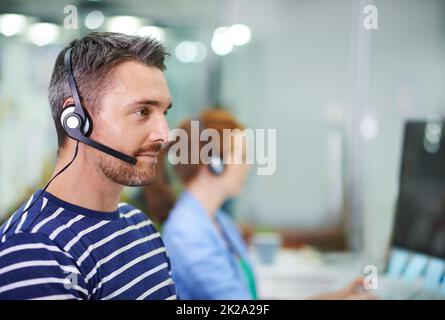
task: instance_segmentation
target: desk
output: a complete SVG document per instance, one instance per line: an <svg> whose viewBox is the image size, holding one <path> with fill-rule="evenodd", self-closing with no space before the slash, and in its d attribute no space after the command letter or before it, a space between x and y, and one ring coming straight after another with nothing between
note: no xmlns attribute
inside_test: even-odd
<svg viewBox="0 0 445 320"><path fill-rule="evenodd" d="M257 279L258 294L261 299L306 299L315 295L327 293L337 290L343 287L358 276L363 275L360 260L357 254L349 253L320 253L311 249L279 249L272 265L265 265L260 263L254 249L250 249L251 257L255 267Z"/></svg>

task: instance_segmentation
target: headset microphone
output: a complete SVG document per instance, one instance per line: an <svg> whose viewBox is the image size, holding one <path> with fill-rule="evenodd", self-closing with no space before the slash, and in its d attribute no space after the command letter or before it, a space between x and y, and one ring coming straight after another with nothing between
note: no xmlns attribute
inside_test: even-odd
<svg viewBox="0 0 445 320"><path fill-rule="evenodd" d="M134 165L136 164L137 160L136 158L132 157L118 151L93 140L88 137L92 130L92 122L89 118L81 103L73 73L71 58L71 52L72 48L70 48L65 52L64 61L64 67L67 74L70 89L74 102L74 106L70 106L64 109L61 114L60 119L62 126L68 135L69 136L74 139L128 163Z"/></svg>
<svg viewBox="0 0 445 320"><path fill-rule="evenodd" d="M67 74L71 93L74 101L74 106L70 106L63 109L60 118L62 126L69 136L77 141L74 153L72 160L53 176L36 198L32 202L29 206L25 207L21 214L13 221L8 225L7 225L3 231L3 235L25 214L34 206L46 190L53 180L68 168L73 163L77 156L78 151L79 141L135 166L137 159L129 156L106 146L87 137L91 133L92 127L92 122L83 108L81 104L72 69L71 56L71 47L65 52L64 61L64 67ZM31 222L31 226L39 215L38 213Z"/></svg>

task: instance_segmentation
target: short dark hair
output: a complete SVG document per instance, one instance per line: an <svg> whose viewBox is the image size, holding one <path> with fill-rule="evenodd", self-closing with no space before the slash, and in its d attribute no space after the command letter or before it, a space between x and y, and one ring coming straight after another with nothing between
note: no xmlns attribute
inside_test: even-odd
<svg viewBox="0 0 445 320"><path fill-rule="evenodd" d="M59 53L54 66L49 87L49 102L58 137L58 147L62 148L65 143L67 136L60 122L60 114L64 103L71 95L64 65L64 56L67 49L72 47L72 66L81 101L84 107L88 105L88 111L93 115L97 112L105 90L110 82L109 73L118 65L127 61L136 61L149 66L153 66L163 71L165 70L165 57L169 55L162 44L153 38L134 36L119 33L103 32L94 32L73 41Z"/></svg>

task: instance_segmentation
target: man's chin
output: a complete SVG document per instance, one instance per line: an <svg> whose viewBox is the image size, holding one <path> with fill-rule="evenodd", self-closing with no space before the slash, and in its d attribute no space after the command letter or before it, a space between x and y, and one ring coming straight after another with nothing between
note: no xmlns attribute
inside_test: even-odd
<svg viewBox="0 0 445 320"><path fill-rule="evenodd" d="M113 180L115 182L124 186L133 187L137 187L144 186L148 185L154 181L155 177L155 171L153 170L148 170L151 172L145 172L137 174L134 173L136 172L129 173L121 172L118 174L115 173L111 175L110 174L106 175Z"/></svg>
<svg viewBox="0 0 445 320"><path fill-rule="evenodd" d="M136 187L149 185L151 183L155 180L155 170L150 170L150 172L145 172L142 174L133 177L125 181L124 185Z"/></svg>
<svg viewBox="0 0 445 320"><path fill-rule="evenodd" d="M134 181L130 181L124 184L125 186L132 187L137 187L146 186L150 184L154 181L154 177L149 179L138 181L139 180Z"/></svg>
<svg viewBox="0 0 445 320"><path fill-rule="evenodd" d="M150 184L155 179L156 171L156 165L154 164L138 163L134 166L115 161L106 161L107 159L101 159L98 164L98 166L105 176L106 176L114 182L124 186L144 186Z"/></svg>

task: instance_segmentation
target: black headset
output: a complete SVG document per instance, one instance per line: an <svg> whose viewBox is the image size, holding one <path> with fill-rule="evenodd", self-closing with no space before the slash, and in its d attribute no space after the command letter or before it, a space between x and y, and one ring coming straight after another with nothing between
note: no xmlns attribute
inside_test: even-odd
<svg viewBox="0 0 445 320"><path fill-rule="evenodd" d="M209 160L209 164L207 164L207 166L212 174L216 176L219 176L223 174L225 170L225 166L223 162L223 158L221 156L217 156L212 154ZM200 137L202 132L205 128L202 124L203 122L201 118L197 118L192 121L196 121L198 122L199 134L199 139Z"/></svg>
<svg viewBox="0 0 445 320"><path fill-rule="evenodd" d="M63 128L68 135L70 137L76 140L84 143L94 148L110 155L135 166L137 160L136 158L129 156L118 151L93 140L87 137L91 134L92 128L92 122L86 111L83 107L81 103L73 73L71 55L72 48L70 48L65 52L64 59L64 67L67 74L70 90L74 101L74 105L71 105L63 109L60 116L60 120Z"/></svg>
<svg viewBox="0 0 445 320"><path fill-rule="evenodd" d="M75 151L72 160L54 175L45 186L39 194L28 207L24 207L24 211L6 228L3 231L3 235L18 221L20 217L32 208L46 190L53 180L68 168L73 163L77 156L79 142L82 142L92 147L135 166L137 159L124 154L95 141L87 137L92 132L92 122L87 113L84 109L81 103L72 69L71 54L72 48L68 48L64 56L64 69L67 74L70 90L74 101L74 105L68 106L61 111L60 120L63 128L69 136L77 141ZM39 215L38 213L31 222L31 226Z"/></svg>

